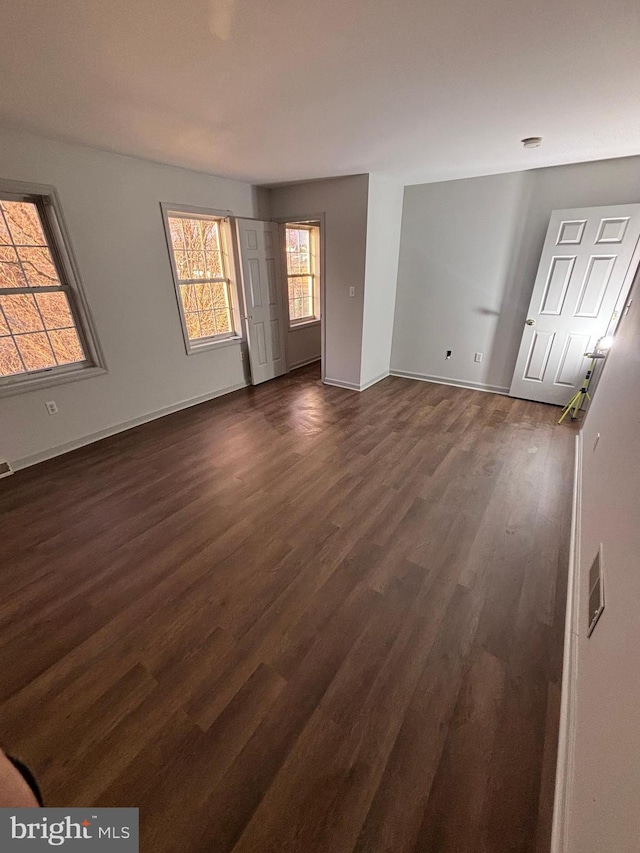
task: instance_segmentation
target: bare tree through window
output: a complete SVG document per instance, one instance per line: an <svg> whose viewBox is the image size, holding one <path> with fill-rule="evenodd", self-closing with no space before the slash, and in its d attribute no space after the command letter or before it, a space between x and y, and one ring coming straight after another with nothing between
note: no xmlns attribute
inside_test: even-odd
<svg viewBox="0 0 640 853"><path fill-rule="evenodd" d="M85 361L85 353L78 332L71 307L69 290L61 280L47 239L38 207L35 202L0 198L0 377L31 373Z"/></svg>
<svg viewBox="0 0 640 853"><path fill-rule="evenodd" d="M219 219L209 217L203 218L180 216L170 213L167 217L171 250L187 335L190 341L234 334L233 318L230 294L230 282L226 270Z"/></svg>
<svg viewBox="0 0 640 853"><path fill-rule="evenodd" d="M286 253L289 309L289 317L292 325L302 322L316 319L319 315L317 301L317 256L318 230L317 226L301 225L286 225Z"/></svg>

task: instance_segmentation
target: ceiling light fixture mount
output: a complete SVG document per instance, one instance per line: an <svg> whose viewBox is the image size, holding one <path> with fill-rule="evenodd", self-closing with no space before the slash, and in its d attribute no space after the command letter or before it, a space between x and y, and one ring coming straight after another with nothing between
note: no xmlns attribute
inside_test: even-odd
<svg viewBox="0 0 640 853"><path fill-rule="evenodd" d="M528 137L521 140L524 148L536 148L541 146L542 142L542 137Z"/></svg>

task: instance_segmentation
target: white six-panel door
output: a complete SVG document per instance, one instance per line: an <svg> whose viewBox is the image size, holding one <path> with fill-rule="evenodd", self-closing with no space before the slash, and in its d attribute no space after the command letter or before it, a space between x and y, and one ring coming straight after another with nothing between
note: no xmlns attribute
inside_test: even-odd
<svg viewBox="0 0 640 853"><path fill-rule="evenodd" d="M563 405L572 397L584 378L588 363L585 355L600 337L606 334L623 288L630 286L630 266L640 234L640 204L553 211L542 252L510 391L510 395L531 400Z"/></svg>
<svg viewBox="0 0 640 853"><path fill-rule="evenodd" d="M252 385L258 384L283 374L287 371L285 347L286 316L281 283L280 268L279 232L277 223L247 219L237 219L236 223L246 316L246 324Z"/></svg>

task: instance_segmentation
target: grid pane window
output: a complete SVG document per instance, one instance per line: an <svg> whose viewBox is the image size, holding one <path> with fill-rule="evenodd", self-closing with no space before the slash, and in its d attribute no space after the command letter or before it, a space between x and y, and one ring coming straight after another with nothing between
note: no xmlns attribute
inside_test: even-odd
<svg viewBox="0 0 640 853"><path fill-rule="evenodd" d="M288 286L289 316L291 323L313 320L318 316L316 301L316 254L314 246L316 242L314 226L286 226L286 251Z"/></svg>
<svg viewBox="0 0 640 853"><path fill-rule="evenodd" d="M179 295L182 306L186 334L190 341L234 334L234 329L229 279L226 270L219 219L180 216L169 214L167 218L170 243Z"/></svg>
<svg viewBox="0 0 640 853"><path fill-rule="evenodd" d="M44 229L38 205L35 201L17 200L0 197L0 377L8 377L56 368L86 361L84 349L79 336L71 305L72 294L58 272Z"/></svg>

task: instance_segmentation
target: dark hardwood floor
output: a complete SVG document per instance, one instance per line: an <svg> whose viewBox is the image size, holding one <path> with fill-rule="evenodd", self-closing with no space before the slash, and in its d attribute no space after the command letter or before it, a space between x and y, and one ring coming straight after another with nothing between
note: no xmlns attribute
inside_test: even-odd
<svg viewBox="0 0 640 853"><path fill-rule="evenodd" d="M34 769L49 805L139 806L143 853L218 851L273 853L548 851L558 724L574 431L555 425L558 409L490 394L390 377L362 394L319 385L316 365L270 383L191 408L18 473L0 484L1 537L0 742Z"/></svg>

